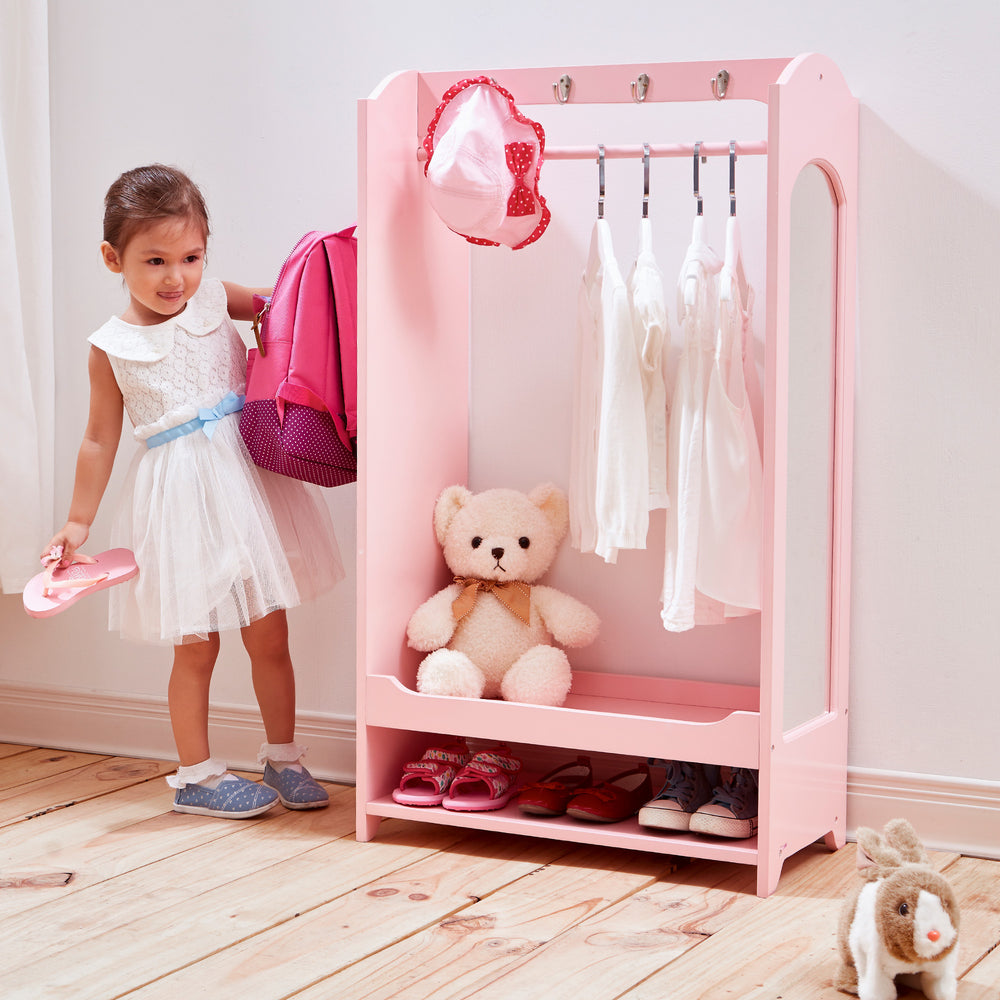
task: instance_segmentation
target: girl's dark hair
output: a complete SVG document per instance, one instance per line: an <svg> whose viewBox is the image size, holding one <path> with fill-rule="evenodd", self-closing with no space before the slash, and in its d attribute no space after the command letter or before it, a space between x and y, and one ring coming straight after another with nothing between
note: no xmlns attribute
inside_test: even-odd
<svg viewBox="0 0 1000 1000"><path fill-rule="evenodd" d="M209 221L207 209L201 191L188 176L176 168L159 164L154 164L125 171L110 187L105 197L103 239L121 253L131 238L148 223L174 217L187 219L203 227L206 241L209 235Z"/></svg>

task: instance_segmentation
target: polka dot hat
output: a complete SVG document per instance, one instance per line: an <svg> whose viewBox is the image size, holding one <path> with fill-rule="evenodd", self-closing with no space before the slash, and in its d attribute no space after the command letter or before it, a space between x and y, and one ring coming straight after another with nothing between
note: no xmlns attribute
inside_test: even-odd
<svg viewBox="0 0 1000 1000"><path fill-rule="evenodd" d="M494 246L505 245L517 250L537 240L547 228L551 214L537 188L544 151L544 128L518 111L511 93L486 76L460 80L445 92L422 143L428 157L425 166L430 202L446 225L471 243Z"/></svg>

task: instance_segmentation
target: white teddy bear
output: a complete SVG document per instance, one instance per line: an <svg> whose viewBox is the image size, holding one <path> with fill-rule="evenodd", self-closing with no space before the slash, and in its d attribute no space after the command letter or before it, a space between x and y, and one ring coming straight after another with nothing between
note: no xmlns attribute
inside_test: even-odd
<svg viewBox="0 0 1000 1000"><path fill-rule="evenodd" d="M422 604L411 617L406 631L410 647L430 654L420 663L416 686L421 693L474 698L494 698L550 706L562 706L571 687L570 663L564 651L556 646L581 647L593 642L599 631L599 618L588 606L558 590L536 583L550 567L568 528L568 503L564 493L552 484L542 484L527 494L511 489L492 489L476 494L461 486L447 487L435 503L434 530L455 581Z"/></svg>

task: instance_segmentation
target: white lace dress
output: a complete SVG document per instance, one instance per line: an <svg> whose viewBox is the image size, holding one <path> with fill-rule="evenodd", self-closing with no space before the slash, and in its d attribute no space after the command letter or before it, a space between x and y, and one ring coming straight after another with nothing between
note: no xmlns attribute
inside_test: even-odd
<svg viewBox="0 0 1000 1000"><path fill-rule="evenodd" d="M318 488L255 466L238 431L238 411L151 448L146 440L198 417L200 408L214 408L228 393L245 393L246 348L227 312L225 289L218 280L205 280L181 314L155 326L134 326L114 317L88 339L107 353L140 445L129 469L112 532L112 543L133 549L140 572L133 582L111 589L110 626L127 638L174 643L204 638L213 632L242 627L274 610L291 607L329 590L344 574L329 514Z"/></svg>

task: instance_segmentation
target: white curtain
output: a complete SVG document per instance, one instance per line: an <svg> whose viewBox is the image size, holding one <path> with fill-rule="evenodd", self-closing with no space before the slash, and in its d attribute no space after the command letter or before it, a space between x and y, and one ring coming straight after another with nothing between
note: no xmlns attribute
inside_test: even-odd
<svg viewBox="0 0 1000 1000"><path fill-rule="evenodd" d="M0 591L17 593L39 568L38 553L53 529L54 393L51 206L47 3L36 0L0 0Z"/></svg>

